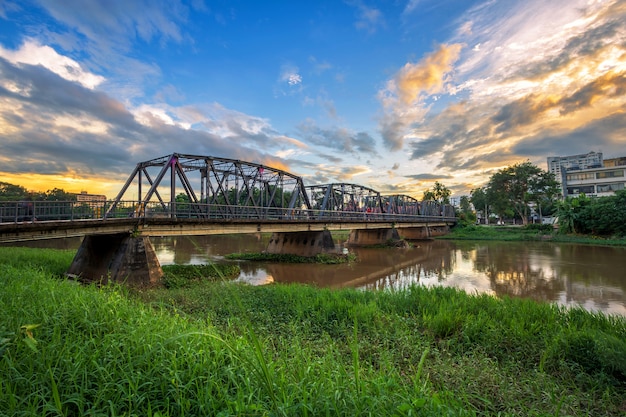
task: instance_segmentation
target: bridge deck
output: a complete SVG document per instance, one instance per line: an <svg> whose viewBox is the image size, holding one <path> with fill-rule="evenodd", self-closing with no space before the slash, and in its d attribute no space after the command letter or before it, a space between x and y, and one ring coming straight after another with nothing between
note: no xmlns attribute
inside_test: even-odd
<svg viewBox="0 0 626 417"><path fill-rule="evenodd" d="M0 203L0 243L86 236L86 235L127 233L139 236L197 235L269 232L283 232L368 229L419 227L425 225L454 225L456 217L424 215L352 211L297 209L290 208L201 204L180 204L171 206L167 212L158 204L145 205L134 202L118 202L113 210L107 210L108 203L103 203L97 207L73 202L31 202L27 209L22 206L24 202Z"/></svg>
<svg viewBox="0 0 626 417"><path fill-rule="evenodd" d="M125 233L146 236L198 235L286 232L306 231L370 229L421 227L425 225L437 225L454 224L453 220L434 217L428 217L408 219L399 219L392 215L359 221L354 219L333 217L306 220L292 219L186 219L140 218L80 220L68 221L39 221L24 223L0 223L0 243L75 237L88 235Z"/></svg>

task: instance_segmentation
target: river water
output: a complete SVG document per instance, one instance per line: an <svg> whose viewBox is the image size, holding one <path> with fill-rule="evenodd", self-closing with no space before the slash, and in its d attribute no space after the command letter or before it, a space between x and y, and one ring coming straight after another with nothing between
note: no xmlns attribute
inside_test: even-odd
<svg viewBox="0 0 626 417"><path fill-rule="evenodd" d="M588 310L626 316L626 248L545 242L500 242L436 240L413 242L415 246L409 249L349 248L358 258L358 262L338 265L260 263L238 261L242 271L236 280L255 285L296 282L331 288L352 287L373 290L396 289L415 284L430 286L438 285L456 287L471 293L485 293L497 296L523 297L568 306L581 306ZM269 235L222 235L218 236L173 237L150 238L161 264L201 264L211 262L234 262L223 259L225 254L241 252L261 252L267 247ZM58 240L54 247L78 248L79 240Z"/></svg>

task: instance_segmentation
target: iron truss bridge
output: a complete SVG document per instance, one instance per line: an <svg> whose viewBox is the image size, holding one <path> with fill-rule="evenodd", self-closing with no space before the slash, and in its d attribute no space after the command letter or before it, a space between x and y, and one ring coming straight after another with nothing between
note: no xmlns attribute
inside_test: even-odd
<svg viewBox="0 0 626 417"><path fill-rule="evenodd" d="M282 170L263 165L232 159L174 153L166 156L138 163L114 200L42 201L0 202L0 224L22 224L26 223L107 221L127 219L176 222L190 221L271 222L287 223L292 222L312 224L334 222L438 222L456 223L454 207L431 201L420 201L405 195L381 195L378 191L357 184L339 183L305 186L301 177Z"/></svg>

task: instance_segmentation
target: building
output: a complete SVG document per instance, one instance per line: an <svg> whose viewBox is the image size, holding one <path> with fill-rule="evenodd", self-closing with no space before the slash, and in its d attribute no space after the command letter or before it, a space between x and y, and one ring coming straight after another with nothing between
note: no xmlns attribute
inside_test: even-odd
<svg viewBox="0 0 626 417"><path fill-rule="evenodd" d="M590 153L577 155L549 157L547 159L548 167L548 171L554 174L557 178L560 178L563 170L576 170L581 169L596 168L604 166L603 155L601 152L588 152Z"/></svg>
<svg viewBox="0 0 626 417"><path fill-rule="evenodd" d="M81 191L81 194L76 194L76 201L79 203L85 203L92 208L98 208L103 206L106 201L106 195L101 195L89 194L85 191Z"/></svg>
<svg viewBox="0 0 626 417"><path fill-rule="evenodd" d="M626 157L617 157L619 158L606 159L604 160L603 165L605 167L609 167L626 166Z"/></svg>
<svg viewBox="0 0 626 417"><path fill-rule="evenodd" d="M561 186L562 195L567 196L564 184L564 176L567 171L594 168L598 168L603 166L603 154L600 152L588 152L590 153L567 156L556 156L547 158L548 170L549 172L554 174L556 179Z"/></svg>
<svg viewBox="0 0 626 417"><path fill-rule="evenodd" d="M591 153L561 157L548 157L548 170L556 175L556 180L560 183L563 197L576 196L583 194L591 197L612 195L617 191L626 188L626 157L622 157L604 160L601 152L589 152Z"/></svg>
<svg viewBox="0 0 626 417"><path fill-rule="evenodd" d="M577 196L584 193L586 195L592 197L597 196L597 197L613 195L616 191L625 189L626 183L626 175L625 177L626 166L612 166L599 168L585 169L573 171L569 171L565 173L565 180L563 187L565 190L563 196Z"/></svg>

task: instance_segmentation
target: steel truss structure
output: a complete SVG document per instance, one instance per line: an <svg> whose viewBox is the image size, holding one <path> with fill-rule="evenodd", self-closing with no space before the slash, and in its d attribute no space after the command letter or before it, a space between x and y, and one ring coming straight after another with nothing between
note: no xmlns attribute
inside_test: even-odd
<svg viewBox="0 0 626 417"><path fill-rule="evenodd" d="M383 213L385 209L380 193L373 189L356 184L344 183L334 183L330 184L307 186L307 189L312 208L320 211L321 216L327 211L366 212Z"/></svg>
<svg viewBox="0 0 626 417"><path fill-rule="evenodd" d="M383 198L385 202L386 210L389 213L398 214L402 214L417 215L422 214L421 209L421 203L416 199L412 197L405 195L400 195L392 195L384 196Z"/></svg>
<svg viewBox="0 0 626 417"><path fill-rule="evenodd" d="M301 178L285 171L259 164L224 158L173 153L170 155L138 163L134 170L108 210L107 214L114 210L134 184L134 195L131 200L136 201L135 216L144 216L149 203L159 203L149 207L156 207L167 215L172 216L183 207L187 213L194 217L217 216L231 217L242 213L241 209L245 207L247 216L256 213L259 217L267 215L267 209L311 209L306 191Z"/></svg>

